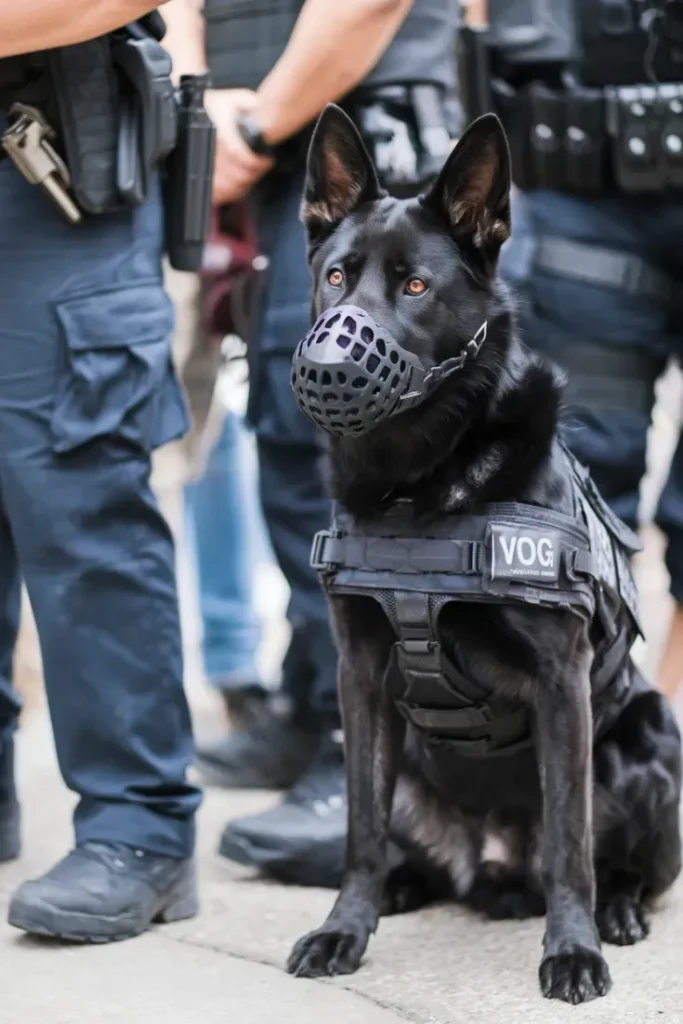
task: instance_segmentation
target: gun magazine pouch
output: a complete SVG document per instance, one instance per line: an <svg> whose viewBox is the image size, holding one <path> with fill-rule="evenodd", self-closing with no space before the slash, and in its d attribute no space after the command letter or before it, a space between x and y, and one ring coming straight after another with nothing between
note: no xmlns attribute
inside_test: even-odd
<svg viewBox="0 0 683 1024"><path fill-rule="evenodd" d="M511 142L514 184L523 189L548 188L571 193L598 195L616 191L632 194L658 194L683 185L683 50L663 20L656 43L628 0L522 0L514 5L504 0L489 0L489 27L482 28L463 27L459 41L461 93L468 120L492 109L499 114Z"/></svg>
<svg viewBox="0 0 683 1024"><path fill-rule="evenodd" d="M47 56L60 122L60 135L66 161L71 175L72 191L79 206L87 213L99 214L118 208L120 204L116 184L116 157L118 142L118 82L111 63L109 37L103 37L91 41L48 51Z"/></svg>

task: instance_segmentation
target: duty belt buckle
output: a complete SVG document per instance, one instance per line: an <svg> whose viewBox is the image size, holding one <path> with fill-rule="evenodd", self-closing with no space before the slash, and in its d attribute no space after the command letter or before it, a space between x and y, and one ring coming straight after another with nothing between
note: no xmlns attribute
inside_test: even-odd
<svg viewBox="0 0 683 1024"><path fill-rule="evenodd" d="M10 109L9 118L16 118L0 139L0 144L28 183L39 185L73 225L82 221L82 214L69 193L71 179L68 169L49 141L55 133L40 111L33 107L16 102Z"/></svg>

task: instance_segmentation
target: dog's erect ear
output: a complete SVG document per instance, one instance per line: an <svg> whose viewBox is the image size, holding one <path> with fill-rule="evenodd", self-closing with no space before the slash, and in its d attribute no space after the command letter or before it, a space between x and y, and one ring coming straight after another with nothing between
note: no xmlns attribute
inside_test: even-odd
<svg viewBox="0 0 683 1024"><path fill-rule="evenodd" d="M430 208L445 221L454 238L480 251L487 264L495 264L501 246L510 234L510 202L511 172L509 146L501 123L495 114L486 114L474 121L465 132L449 156L436 182L422 200L424 206Z"/></svg>
<svg viewBox="0 0 683 1024"><path fill-rule="evenodd" d="M355 125L339 107L330 103L320 115L312 137L308 153L306 181L301 209L301 217L308 232L310 242L317 242L331 232L348 215L359 206L384 194L380 188L375 169Z"/></svg>

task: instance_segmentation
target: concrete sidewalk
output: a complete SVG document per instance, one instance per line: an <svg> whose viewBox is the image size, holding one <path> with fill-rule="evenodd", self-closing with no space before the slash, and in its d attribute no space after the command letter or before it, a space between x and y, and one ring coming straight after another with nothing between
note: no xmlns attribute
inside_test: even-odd
<svg viewBox="0 0 683 1024"><path fill-rule="evenodd" d="M32 941L0 924L0 1021L10 1024L150 1024L155 1017L167 1024L268 1024L273 1019L285 1024L390 1024L401 1019L427 1024L524 1024L575 1021L605 1024L676 1024L683 1021L683 885L679 885L654 917L652 938L633 948L606 947L615 987L607 998L577 1009L541 999L536 979L543 922L487 923L456 907L439 907L384 921L371 943L365 964L355 976L321 982L294 980L281 969L293 940L322 921L333 899L333 893L282 887L255 880L250 873L215 857L213 850L226 818L268 805L273 795L208 792L200 817L199 851L203 913L196 920L159 928L137 940L106 947L62 947L46 941ZM25 808L25 854L21 862L0 867L0 915L3 919L11 892L20 879L40 873L61 856L70 843L70 813L73 801L58 779L48 723L37 713L19 738L20 787Z"/></svg>

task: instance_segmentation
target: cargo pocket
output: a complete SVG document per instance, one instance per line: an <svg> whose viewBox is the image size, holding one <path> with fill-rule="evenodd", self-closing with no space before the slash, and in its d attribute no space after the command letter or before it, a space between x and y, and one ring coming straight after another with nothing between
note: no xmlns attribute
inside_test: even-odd
<svg viewBox="0 0 683 1024"><path fill-rule="evenodd" d="M125 440L147 452L183 434L188 426L187 408L173 369L169 339L173 328L173 307L159 282L68 300L57 304L56 310L65 341L67 364L54 407L51 424L54 451L67 453L99 438L114 437Z"/></svg>

